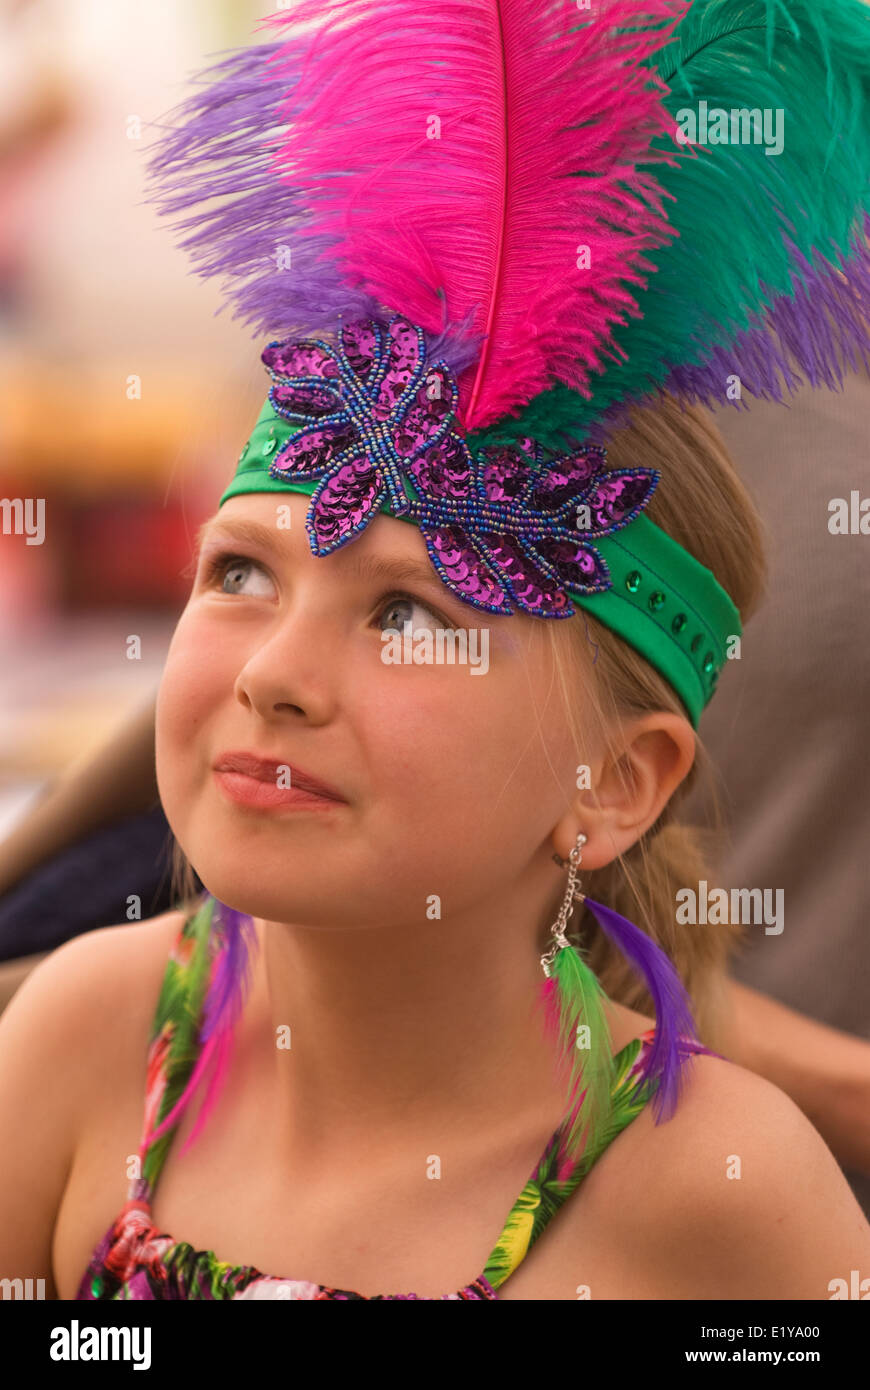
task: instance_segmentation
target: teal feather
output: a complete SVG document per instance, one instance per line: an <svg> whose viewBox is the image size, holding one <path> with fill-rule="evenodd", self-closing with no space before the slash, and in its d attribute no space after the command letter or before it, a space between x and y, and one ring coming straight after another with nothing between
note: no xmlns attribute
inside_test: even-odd
<svg viewBox="0 0 870 1390"><path fill-rule="evenodd" d="M647 255L657 268L637 295L640 315L613 329L613 362L592 382L589 400L561 385L541 394L518 414L470 437L472 447L531 436L555 450L587 435L590 425L606 412L615 419L626 404L670 391L679 399L713 405L725 401L724 357L711 360L711 350L730 350L759 381L753 392L777 400L801 384L800 371L835 386L843 365L855 365L849 346L865 339L869 270L864 219L870 211L870 5L852 0L696 0L654 62L670 93L663 99L677 126L677 112L705 100L710 108L782 109L783 152L767 156L763 142L686 147L675 166L654 166L677 237ZM840 322L838 332L821 342L814 339L818 276ZM790 319L770 311L782 296L798 305ZM754 333L754 349L740 336Z"/></svg>

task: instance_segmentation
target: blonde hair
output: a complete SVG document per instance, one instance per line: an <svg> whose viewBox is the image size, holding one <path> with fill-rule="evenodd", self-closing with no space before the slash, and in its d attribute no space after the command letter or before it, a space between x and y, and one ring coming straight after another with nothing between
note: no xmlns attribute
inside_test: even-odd
<svg viewBox="0 0 870 1390"><path fill-rule="evenodd" d="M201 895L197 892L197 886L194 870L174 835L171 838L171 897L176 909L188 915L197 904Z"/></svg>
<svg viewBox="0 0 870 1390"><path fill-rule="evenodd" d="M646 514L715 575L738 609L744 626L762 599L766 575L763 524L730 459L710 415L696 407L682 408L666 394L656 404L636 409L607 441L607 467L656 467L662 475ZM640 925L671 957L691 996L700 1039L715 1049L720 1040L722 994L728 959L740 935L732 925L685 927L676 923L676 891L714 878L710 863L713 850L722 840L723 819L713 766L697 734L694 766L651 828L626 852L601 869L581 872L581 889ZM620 721L660 709L687 716L674 690L637 651L583 609L575 622L550 622L546 624L571 736L580 755L591 728L598 745L617 755ZM590 964L610 998L628 1007L653 1016L652 1000L621 954L610 943L588 911L580 921L581 937ZM193 871L178 843L173 840L173 896L185 912L194 906L198 897ZM676 818L677 808L700 779L707 790L714 823L707 827L683 825ZM578 691L586 691L578 711Z"/></svg>
<svg viewBox="0 0 870 1390"><path fill-rule="evenodd" d="M603 868L581 872L581 890L637 923L669 954L691 996L700 1039L715 1049L721 1042L723 996L728 960L741 934L733 925L684 926L676 922L677 890L715 880L710 861L724 839L721 803L713 765L696 732L694 765L655 822L626 853ZM728 455L723 441L709 414L696 407L681 407L666 394L656 404L635 409L606 442L608 469L639 466L658 468L662 477L645 513L715 575L738 609L744 626L763 598L766 579L765 528ZM622 720L661 709L688 717L675 691L636 650L583 609L576 622L548 623L554 661L572 737L580 755L589 735L614 758L625 786L624 764L619 762L619 731ZM580 940L603 988L614 1001L651 1016L655 1013L648 993L587 910L580 915ZM708 794L712 825L698 826L679 823L676 810L699 781ZM586 691L579 710L577 692ZM727 667L722 678L727 690Z"/></svg>

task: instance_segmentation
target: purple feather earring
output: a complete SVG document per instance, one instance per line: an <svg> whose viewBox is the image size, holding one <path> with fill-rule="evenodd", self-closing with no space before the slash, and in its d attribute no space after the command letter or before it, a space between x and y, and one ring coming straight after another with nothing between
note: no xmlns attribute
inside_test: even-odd
<svg viewBox="0 0 870 1390"><path fill-rule="evenodd" d="M562 867L569 866L570 902L584 902L607 937L627 959L634 972L645 984L653 1001L656 1018L655 1036L640 1071L638 1087L655 1084L655 1112L657 1120L671 1118L680 1095L683 1059L699 1046L689 997L673 964L665 953L644 931L610 907L592 900L576 888L576 881L586 837L581 832L567 862L555 854L553 859ZM590 997L589 982L569 958L575 957L582 962L583 972L591 973L576 949L562 950L573 945L554 925L555 944L542 963L547 980L542 988L550 994L551 1010L556 994L563 1020L588 1004Z"/></svg>

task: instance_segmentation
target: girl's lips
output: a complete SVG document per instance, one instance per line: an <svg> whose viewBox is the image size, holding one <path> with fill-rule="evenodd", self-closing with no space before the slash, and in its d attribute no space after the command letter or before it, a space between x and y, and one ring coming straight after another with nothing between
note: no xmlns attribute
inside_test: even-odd
<svg viewBox="0 0 870 1390"><path fill-rule="evenodd" d="M345 798L338 789L289 761L278 761L247 750L233 750L222 753L214 762L213 769L217 774L243 777L246 782L258 782L275 792L288 794L263 798L256 796L256 788L248 787L241 782L226 784L235 788L243 795L237 799L249 800L254 804L303 804L303 798L307 797L309 802L329 802L346 804Z"/></svg>
<svg viewBox="0 0 870 1390"><path fill-rule="evenodd" d="M216 770L214 776L218 785L227 797L238 804L265 810L287 809L291 808L325 810L347 804L300 787L281 787L274 781L265 781L245 773L233 770Z"/></svg>

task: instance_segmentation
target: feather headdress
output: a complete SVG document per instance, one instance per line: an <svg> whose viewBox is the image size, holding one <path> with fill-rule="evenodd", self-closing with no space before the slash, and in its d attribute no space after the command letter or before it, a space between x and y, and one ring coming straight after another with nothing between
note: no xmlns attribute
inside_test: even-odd
<svg viewBox="0 0 870 1390"><path fill-rule="evenodd" d="M197 229L184 243L206 274L224 273L238 311L260 330L309 333L383 308L400 312L441 342L438 350L455 369L475 354L460 382L460 418L466 431L491 423L528 402L556 378L581 389L603 361L612 326L636 308L635 295L652 266L647 253L672 236L652 171L677 156L661 82L648 64L686 10L686 0L602 0L591 15L562 0L500 0L492 3L347 0L328 9L321 0L306 1L263 21L279 39L219 64L207 89L183 107L184 126L163 139L151 167L159 175L162 208L172 214L205 198L222 197L220 210L191 220Z"/></svg>
<svg viewBox="0 0 870 1390"><path fill-rule="evenodd" d="M157 206L176 221L200 274L225 278L228 300L256 332L308 335L388 309L422 325L460 380L460 417L472 443L533 437L546 448L584 437L606 412L667 390L685 401L720 404L734 375L746 393L781 400L802 381L833 386L869 352L870 19L861 0L600 0L586 9L564 0L449 0L440 3L305 0L262 21L277 37L216 63L158 142L150 161ZM681 111L781 113L782 149L771 154L753 125L749 141L721 140L685 145Z"/></svg>
<svg viewBox="0 0 870 1390"><path fill-rule="evenodd" d="M163 129L149 161L154 202L179 230L199 274L220 277L234 311L260 335L336 335L341 324L399 316L422 332L439 369L457 378L456 417L470 449L533 441L540 452L600 436L631 406L668 391L682 401L712 404L746 394L781 400L802 381L835 386L869 349L870 11L857 0L588 0L390 0L303 0L262 21L268 39L216 63ZM606 908L598 919L648 981L653 997L688 1029L686 998L666 957ZM664 1028L644 1073L672 1103L680 1081L679 1028ZM329 410L332 394L289 376L280 389ZM554 1030L569 1037L576 1014L556 1013L554 989L545 989ZM352 361L342 362L348 391L362 399ZM594 1006L595 991L588 979L572 995ZM321 344L318 371L331 355Z"/></svg>

